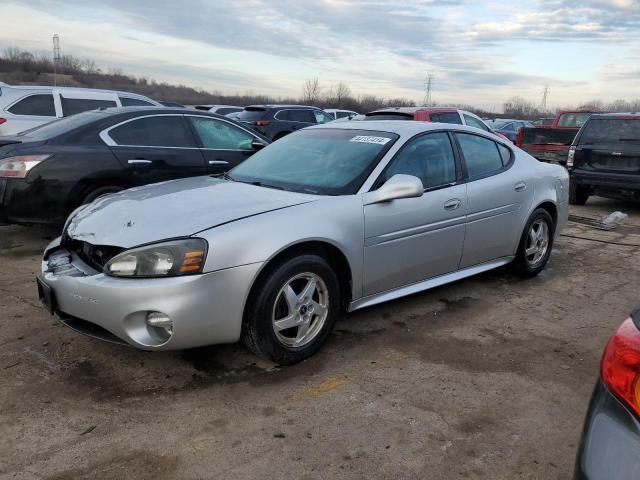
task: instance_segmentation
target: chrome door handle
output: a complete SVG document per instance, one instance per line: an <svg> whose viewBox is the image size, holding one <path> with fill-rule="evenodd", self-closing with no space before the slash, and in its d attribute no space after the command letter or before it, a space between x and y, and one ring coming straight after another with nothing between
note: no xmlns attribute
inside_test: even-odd
<svg viewBox="0 0 640 480"><path fill-rule="evenodd" d="M524 182L519 182L515 184L514 189L517 192L521 192L525 190L526 190L526 183Z"/></svg>
<svg viewBox="0 0 640 480"><path fill-rule="evenodd" d="M139 164L144 165L154 163L150 160L144 159L131 159L126 163L131 164Z"/></svg>
<svg viewBox="0 0 640 480"><path fill-rule="evenodd" d="M228 161L218 160L209 160L208 163L210 165L228 165L229 163Z"/></svg>
<svg viewBox="0 0 640 480"><path fill-rule="evenodd" d="M454 210L458 209L461 205L462 204L461 200L457 199L451 199L446 202L445 201L444 208L446 210Z"/></svg>

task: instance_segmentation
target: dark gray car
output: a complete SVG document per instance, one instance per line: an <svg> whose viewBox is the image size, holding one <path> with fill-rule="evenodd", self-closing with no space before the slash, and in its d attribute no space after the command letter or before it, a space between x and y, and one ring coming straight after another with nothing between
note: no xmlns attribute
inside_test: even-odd
<svg viewBox="0 0 640 480"><path fill-rule="evenodd" d="M333 120L332 116L317 107L296 105L252 105L244 108L244 111L237 116L236 120L250 127L271 140L277 140L290 133L309 126L326 123Z"/></svg>

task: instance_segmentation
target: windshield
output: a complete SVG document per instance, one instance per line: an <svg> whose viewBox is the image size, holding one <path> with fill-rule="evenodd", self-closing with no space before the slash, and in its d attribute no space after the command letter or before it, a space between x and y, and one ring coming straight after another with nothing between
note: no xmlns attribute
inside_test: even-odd
<svg viewBox="0 0 640 480"><path fill-rule="evenodd" d="M22 136L26 136L39 139L46 139L53 138L59 135L67 132L99 118L105 114L95 110L93 111L88 111L73 115L46 123L22 132L17 135Z"/></svg>
<svg viewBox="0 0 640 480"><path fill-rule="evenodd" d="M584 128L579 141L580 144L599 143L623 143L628 142L633 143L640 142L640 117L637 119L591 119Z"/></svg>
<svg viewBox="0 0 640 480"><path fill-rule="evenodd" d="M591 115L591 113L587 112L583 112L581 113L566 113L561 115L558 121L558 127L566 127L579 128L583 126Z"/></svg>
<svg viewBox="0 0 640 480"><path fill-rule="evenodd" d="M233 180L306 193L329 195L346 195L355 193L382 157L399 136L391 133L377 131L327 128L303 130L285 137L264 148L230 171L228 177Z"/></svg>

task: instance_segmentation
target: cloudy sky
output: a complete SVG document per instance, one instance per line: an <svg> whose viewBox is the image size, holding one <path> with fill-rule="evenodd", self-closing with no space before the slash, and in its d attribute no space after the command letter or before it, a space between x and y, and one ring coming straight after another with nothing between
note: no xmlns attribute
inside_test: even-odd
<svg viewBox="0 0 640 480"><path fill-rule="evenodd" d="M128 73L229 93L260 93L299 96L304 79L318 77L324 87L340 81L348 84L355 93L368 93L390 97L405 96L419 102L424 96L424 82L428 72L435 76L433 99L440 103L466 103L498 110L503 101L516 94L539 103L545 86L550 86L550 104L554 106L574 104L595 98L605 100L640 98L640 0L292 0L28 0L1 0L0 47L17 46L31 50L50 50L52 33L60 34L63 53L92 58L103 68L119 68Z"/></svg>

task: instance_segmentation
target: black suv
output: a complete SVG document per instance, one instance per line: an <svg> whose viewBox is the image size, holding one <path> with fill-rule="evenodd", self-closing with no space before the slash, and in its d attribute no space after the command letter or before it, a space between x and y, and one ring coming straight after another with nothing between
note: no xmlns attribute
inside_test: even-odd
<svg viewBox="0 0 640 480"><path fill-rule="evenodd" d="M318 108L310 106L290 105L252 105L244 108L244 110L238 114L236 120L252 128L261 134L274 141L292 132L309 126L328 122L333 120L332 116Z"/></svg>
<svg viewBox="0 0 640 480"><path fill-rule="evenodd" d="M614 114L592 114L576 136L570 148L567 163L571 178L569 203L576 205L584 205L589 196L595 194L609 198L640 199L640 113L618 113Z"/></svg>

